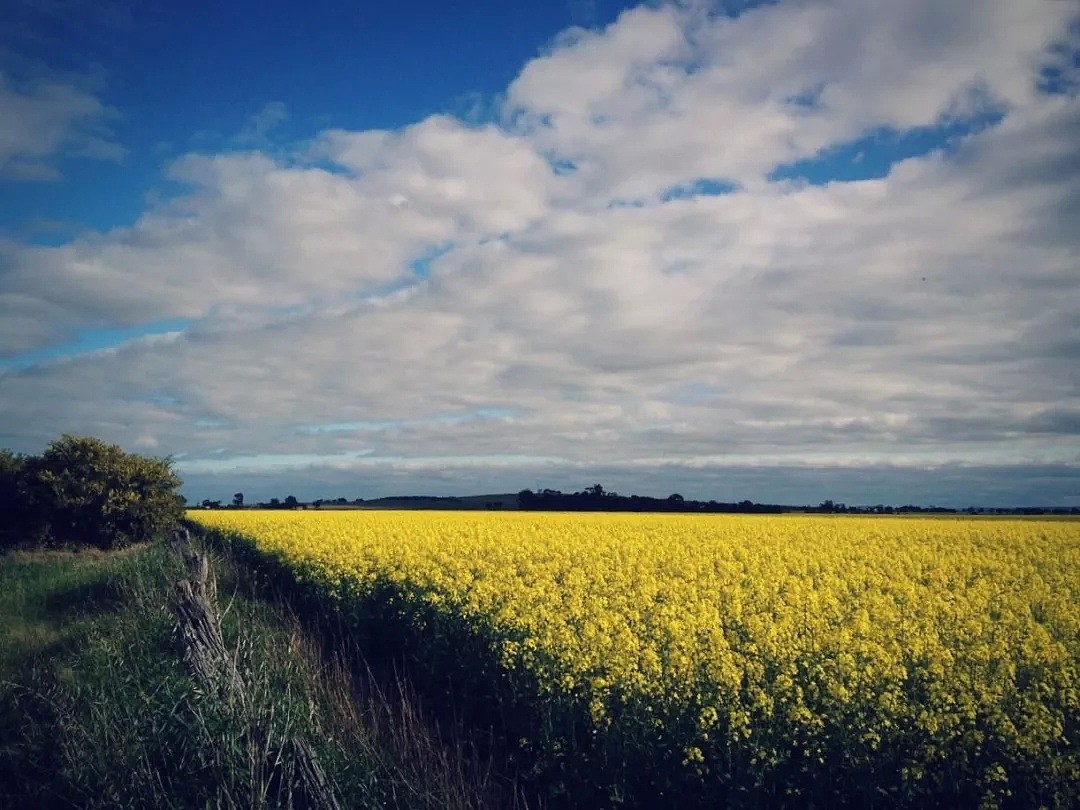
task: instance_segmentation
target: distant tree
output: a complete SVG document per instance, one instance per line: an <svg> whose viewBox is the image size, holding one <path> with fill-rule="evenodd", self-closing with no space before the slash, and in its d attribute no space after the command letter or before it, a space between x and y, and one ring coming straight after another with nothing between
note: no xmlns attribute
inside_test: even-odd
<svg viewBox="0 0 1080 810"><path fill-rule="evenodd" d="M318 509L323 505L324 501L323 499L317 499L312 502L312 506L316 509Z"/></svg>
<svg viewBox="0 0 1080 810"><path fill-rule="evenodd" d="M241 492L236 492L233 497L232 505L237 508L242 508L244 504L244 494Z"/></svg>
<svg viewBox="0 0 1080 810"><path fill-rule="evenodd" d="M269 508L281 508L281 503L280 499L274 497L269 500Z"/></svg>
<svg viewBox="0 0 1080 810"><path fill-rule="evenodd" d="M670 505L677 506L681 505L686 501L682 495L677 493L673 493L667 499L667 501Z"/></svg>
<svg viewBox="0 0 1080 810"><path fill-rule="evenodd" d="M292 495L290 495L285 498L284 504L285 508L295 509L300 505L296 497Z"/></svg>

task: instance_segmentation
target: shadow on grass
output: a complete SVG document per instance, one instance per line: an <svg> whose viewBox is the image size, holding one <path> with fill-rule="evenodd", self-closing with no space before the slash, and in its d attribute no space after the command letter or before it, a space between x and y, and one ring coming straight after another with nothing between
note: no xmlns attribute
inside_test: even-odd
<svg viewBox="0 0 1080 810"><path fill-rule="evenodd" d="M535 794L528 797L505 756L506 750L489 723L474 723L480 713L466 709L459 693L446 690L447 680L413 671L410 656L400 648L396 622L367 624L368 634L358 633L355 625L330 612L295 583L291 576L265 559L217 534L201 535L218 557L220 602L243 601L258 610L270 609L311 642L311 649L333 686L334 694L328 696L341 715L350 716L355 734L353 742L376 761L380 777L399 786L406 807L475 808L538 808L544 804Z"/></svg>
<svg viewBox="0 0 1080 810"><path fill-rule="evenodd" d="M106 577L76 584L70 587L48 593L43 601L46 612L59 620L71 615L82 616L92 616L115 611L123 607L131 594L115 579L108 576L106 571Z"/></svg>
<svg viewBox="0 0 1080 810"><path fill-rule="evenodd" d="M23 551L0 556L0 681L18 681L40 661L59 661L80 655L86 648L93 632L111 623L127 608L138 594L130 579L131 574L150 552L145 546L111 556L99 552L85 555L68 552L46 551L36 554Z"/></svg>
<svg viewBox="0 0 1080 810"><path fill-rule="evenodd" d="M136 610L133 606L150 598L143 590L150 581L141 569L158 566L164 557L148 545L109 554L56 551L31 552L19 551L0 556L0 807L57 807L90 806L97 766L109 752L104 739L85 747L87 737L111 724L110 732L134 726L136 711L121 719L126 707L114 705L127 677L138 677L141 662L135 661L144 642L158 642L153 637L163 628L161 611ZM118 769L117 779L131 777Z"/></svg>
<svg viewBox="0 0 1080 810"><path fill-rule="evenodd" d="M185 568L162 543L116 553L24 552L0 556L0 807L284 807L258 767L267 751L252 751L250 728L255 721L267 728L269 752L298 732L314 745L345 807L470 809L520 807L513 786L492 775L490 764L456 734L434 726L407 684L390 666L378 678L345 643L330 644L330 629L301 623L297 609L259 578L260 574L219 554L214 563L214 589L226 646L247 686L249 699L240 706L225 705L196 688L181 665L169 595Z"/></svg>
<svg viewBox="0 0 1080 810"><path fill-rule="evenodd" d="M415 783L420 772L428 774L457 800L455 806L486 808L527 808L548 806L549 790L522 775L534 762L522 762L513 746L507 744L507 729L516 727L521 718L508 719L521 708L513 706L500 694L471 679L466 684L459 678L465 667L436 671L425 667L416 647L431 640L418 637L402 615L393 594L366 603L373 613L362 618L334 612L296 581L287 569L230 537L198 527L196 532L221 560L230 577L223 587L222 601L228 601L226 590L257 604L277 605L313 640L325 669L343 672L351 690L349 700L359 709L359 721L378 737L378 748L396 760L387 766L411 772L403 781ZM476 654L477 639L463 634L442 641L467 658Z"/></svg>

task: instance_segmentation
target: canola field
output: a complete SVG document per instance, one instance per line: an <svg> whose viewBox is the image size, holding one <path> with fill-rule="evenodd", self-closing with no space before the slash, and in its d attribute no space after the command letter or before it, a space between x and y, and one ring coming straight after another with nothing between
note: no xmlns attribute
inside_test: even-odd
<svg viewBox="0 0 1080 810"><path fill-rule="evenodd" d="M964 806L1070 807L1080 805L1080 523L1062 521L846 517L343 511L327 512L197 511L188 516L247 545L369 638L400 647L423 672L452 679L458 700L481 702L480 713L506 736L514 758L549 796L577 806L668 804L917 806L951 801ZM379 622L394 631L377 635Z"/></svg>

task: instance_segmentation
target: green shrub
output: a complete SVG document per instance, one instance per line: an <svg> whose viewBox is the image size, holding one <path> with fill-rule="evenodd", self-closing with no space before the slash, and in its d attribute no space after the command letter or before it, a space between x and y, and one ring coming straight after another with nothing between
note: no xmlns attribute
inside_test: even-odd
<svg viewBox="0 0 1080 810"><path fill-rule="evenodd" d="M36 536L40 534L39 530L32 526L31 515L25 490L25 477L26 457L14 453L7 449L0 449L0 549L21 542L28 535Z"/></svg>
<svg viewBox="0 0 1080 810"><path fill-rule="evenodd" d="M0 456L0 501L9 508L8 528L2 540L4 545L35 544L89 546L109 549L149 540L167 530L182 516L182 501L176 490L182 483L167 459L157 459L124 452L119 446L107 444L95 438L65 435L50 444L41 456L20 457L5 451Z"/></svg>

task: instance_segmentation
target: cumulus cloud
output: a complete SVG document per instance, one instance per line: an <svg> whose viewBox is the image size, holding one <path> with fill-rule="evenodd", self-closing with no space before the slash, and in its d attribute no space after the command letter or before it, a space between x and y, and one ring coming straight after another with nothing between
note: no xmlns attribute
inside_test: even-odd
<svg viewBox="0 0 1080 810"><path fill-rule="evenodd" d="M712 176L750 184L775 167L881 127L903 130L1033 102L1039 66L1052 58L1046 50L1066 35L1066 21L1073 11L1059 6L1035 9L1006 2L893 3L850 1L759 6L733 18L668 5L629 12L605 32L571 31L546 57L532 61L508 89L510 109L540 144L579 166L597 194L623 198L650 196L687 179Z"/></svg>
<svg viewBox="0 0 1080 810"><path fill-rule="evenodd" d="M1064 80L1046 88L1047 69L1068 46L1070 5L1003 3L801 3L761 6L730 17L698 4L635 9L604 30L571 29L523 69L508 89L501 122L476 125L437 115L397 131L327 131L284 156L255 151L186 155L168 170L191 191L124 228L57 247L5 244L0 282L0 348L9 358L101 325L137 326L184 318L191 326L101 352L0 372L0 418L13 442L32 450L61 430L77 430L178 454L196 481L304 479L328 487L363 478L387 487L504 490L540 484L583 485L596 475L630 490L707 496L725 475L765 490L726 492L729 497L812 499L809 470L857 492L860 470L923 493L916 471L935 467L944 485L989 498L1005 497L986 471L1002 469L1025 498L1037 469L1057 502L1079 487L1080 303L1075 224L1080 214L1080 102ZM779 176L777 169L876 133L934 129L960 127L946 145L883 164L876 177L819 184Z"/></svg>

